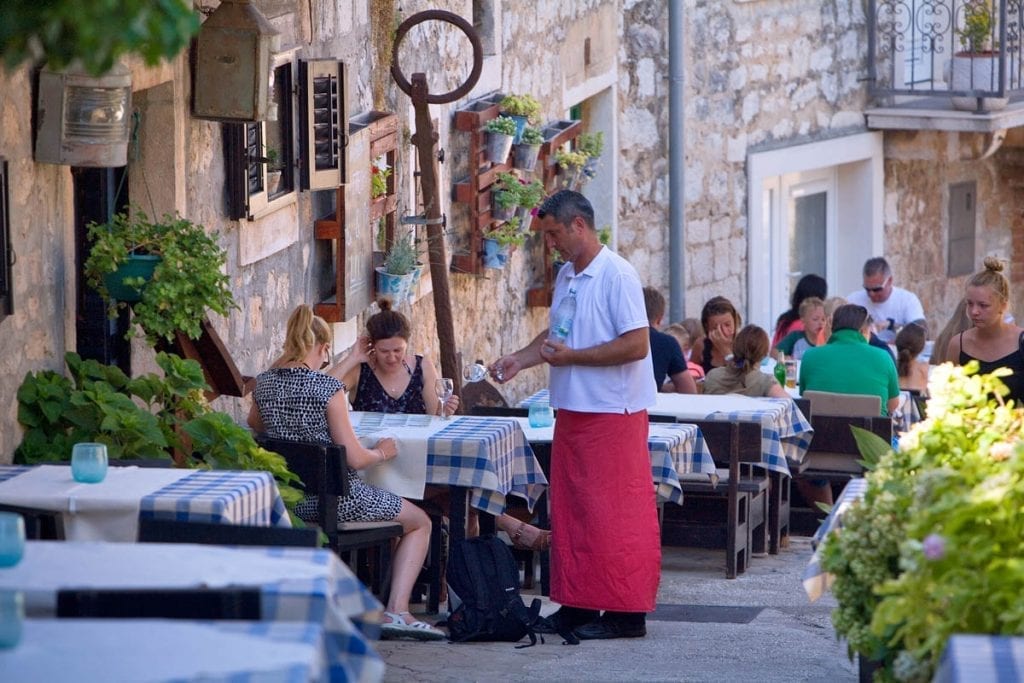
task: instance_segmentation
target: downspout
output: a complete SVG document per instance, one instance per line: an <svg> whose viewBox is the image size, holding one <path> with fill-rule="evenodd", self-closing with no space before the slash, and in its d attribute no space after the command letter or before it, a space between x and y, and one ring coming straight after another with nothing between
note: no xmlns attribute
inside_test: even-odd
<svg viewBox="0 0 1024 683"><path fill-rule="evenodd" d="M685 318L685 273L684 269L685 239L685 147L684 124L685 120L684 101L684 33L683 0L669 0L669 21L668 31L669 53L669 185L670 206L669 227L669 322L679 322Z"/></svg>

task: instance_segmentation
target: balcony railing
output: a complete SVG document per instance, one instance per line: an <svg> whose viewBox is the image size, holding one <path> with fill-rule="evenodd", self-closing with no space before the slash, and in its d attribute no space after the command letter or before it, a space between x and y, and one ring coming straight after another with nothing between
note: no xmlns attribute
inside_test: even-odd
<svg viewBox="0 0 1024 683"><path fill-rule="evenodd" d="M1024 75L1021 70L1024 59L1024 0L868 0L869 77L872 96L950 96L955 106L985 111L1004 98L1024 97Z"/></svg>

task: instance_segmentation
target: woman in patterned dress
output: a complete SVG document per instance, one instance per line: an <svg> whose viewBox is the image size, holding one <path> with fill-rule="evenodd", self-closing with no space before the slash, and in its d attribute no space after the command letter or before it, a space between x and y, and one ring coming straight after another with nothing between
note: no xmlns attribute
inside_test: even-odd
<svg viewBox="0 0 1024 683"><path fill-rule="evenodd" d="M283 354L271 368L258 376L248 423L252 428L276 438L345 446L350 494L338 500L338 521L396 521L402 525L404 532L393 554L391 589L385 613L384 635L441 640L444 633L412 617L409 611L410 594L427 554L431 525L429 518L422 509L394 494L365 483L354 472L398 457L396 442L391 438L380 439L372 448L365 448L359 442L349 418L346 385L336 378L318 371L330 360L332 338L330 326L307 305L299 305L289 318ZM308 521L316 521L318 500L308 496L296 509L297 516Z"/></svg>
<svg viewBox="0 0 1024 683"><path fill-rule="evenodd" d="M402 313L392 310L390 299L380 299L377 303L381 311L367 319L367 335L359 337L352 353L328 372L349 387L356 387L350 396L353 409L359 411L438 415L441 405L432 388L439 375L431 359L408 353L411 328L408 320ZM550 531L542 530L508 513L496 517L496 527L506 532L516 547L534 550L546 550L550 544ZM444 404L445 415L452 415L459 408L459 397L454 395ZM477 520L475 510L471 509L468 524L471 531L476 528Z"/></svg>

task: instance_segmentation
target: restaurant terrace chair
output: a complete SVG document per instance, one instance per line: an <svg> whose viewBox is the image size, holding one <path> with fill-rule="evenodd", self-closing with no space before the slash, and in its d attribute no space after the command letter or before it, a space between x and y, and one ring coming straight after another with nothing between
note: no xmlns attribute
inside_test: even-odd
<svg viewBox="0 0 1024 683"><path fill-rule="evenodd" d="M257 439L260 446L281 455L285 460L289 469L303 481L301 488L309 494L315 494L319 497L318 524L328 539L328 544L376 594L383 591L385 569L389 564L391 541L404 535L401 524L392 521L370 522L339 522L337 518L338 498L348 494L345 450L342 446L278 439L260 435Z"/></svg>
<svg viewBox="0 0 1024 683"><path fill-rule="evenodd" d="M731 423L712 421L696 421L719 468L717 482L710 481L706 475L680 475L680 483L684 496L682 506L665 506L665 519L662 531L663 542L674 545L693 545L699 547L724 547L726 551L726 578L734 578L749 566L751 552L766 552L768 516L768 479L751 468L748 474L741 474L741 463L757 464L761 462L761 429L759 424L750 422Z"/></svg>
<svg viewBox="0 0 1024 683"><path fill-rule="evenodd" d="M28 540L65 540L65 534L62 514L60 512L29 507L9 505L0 503L0 512L13 512L19 514L23 517L26 535Z"/></svg>
<svg viewBox="0 0 1024 683"><path fill-rule="evenodd" d="M296 528L226 524L211 522L201 522L143 517L139 521L138 541L152 543L186 543L220 545L259 546L318 547L319 535L318 530L312 527Z"/></svg>
<svg viewBox="0 0 1024 683"><path fill-rule="evenodd" d="M244 620L257 621L261 619L261 594L258 588L232 588L222 589L64 589L57 592L57 618L157 618L203 620Z"/></svg>

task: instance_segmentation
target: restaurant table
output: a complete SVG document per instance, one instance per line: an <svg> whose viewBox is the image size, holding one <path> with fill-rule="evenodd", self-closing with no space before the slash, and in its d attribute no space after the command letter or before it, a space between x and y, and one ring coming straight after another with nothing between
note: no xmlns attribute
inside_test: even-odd
<svg viewBox="0 0 1024 683"><path fill-rule="evenodd" d="M22 560L16 566L0 570L0 590L22 591L28 617L49 617L55 615L57 592L62 589L169 589L247 587L260 589L262 621L308 623L319 627L331 668L347 671L351 680L378 680L383 672L383 664L352 620L376 619L382 606L330 549L266 547L234 547L189 544L28 541Z"/></svg>
<svg viewBox="0 0 1024 683"><path fill-rule="evenodd" d="M841 528L843 515L847 512L852 504L862 499L867 489L867 480L863 478L854 478L847 483L839 497L835 502L828 516L822 522L812 538L812 544L814 552L803 574L802 581L805 590L811 602L817 600L831 584L832 577L821 568L821 559L819 554L822 543L830 533Z"/></svg>
<svg viewBox="0 0 1024 683"><path fill-rule="evenodd" d="M0 676L5 683L36 683L46 681L73 681L80 683L191 681L238 683L278 681L376 681L382 679L383 667L349 678L349 672L333 666L325 650L320 626L306 623L220 622L148 619L26 619L22 621L20 641L12 648L0 650Z"/></svg>
<svg viewBox="0 0 1024 683"><path fill-rule="evenodd" d="M291 523L273 477L267 471L218 471L165 468L111 467L103 481L95 484L78 483L72 479L70 465L41 465L37 466L0 466L0 503L53 511L62 513L66 538L72 540L135 541L140 517L264 526L290 527Z"/></svg>
<svg viewBox="0 0 1024 683"><path fill-rule="evenodd" d="M1018 637L981 634L953 634L948 640L932 683L1009 683L1024 680L1024 638Z"/></svg>
<svg viewBox="0 0 1024 683"><path fill-rule="evenodd" d="M512 418L473 416L454 416L445 420L425 415L384 414L352 411L352 422L357 435L374 439L392 435L398 440L400 454L410 451L425 453L425 483L469 489L469 505L494 515L498 515L505 511L507 496L514 495L523 498L531 510L546 487L547 480L518 422ZM453 532L464 528L452 519ZM377 467L389 467L389 463Z"/></svg>
<svg viewBox="0 0 1024 683"><path fill-rule="evenodd" d="M754 422L761 425L762 437L762 464L765 468L788 476L790 472L787 461L798 463L802 460L810 443L813 431L807 419L791 399L753 398L736 394L716 395L657 393L655 406L648 410L649 414L673 416L682 423L692 420L706 420L728 422ZM520 406L527 407L532 403L549 402L548 389L543 389L521 402Z"/></svg>
<svg viewBox="0 0 1024 683"><path fill-rule="evenodd" d="M648 445L651 461L652 478L659 500L682 505L683 496L679 475L704 474L714 478L717 472L716 467L699 428L695 425L680 423L650 423ZM528 418L514 418L519 422L529 442L550 444L553 440L554 424L547 427L530 427Z"/></svg>

